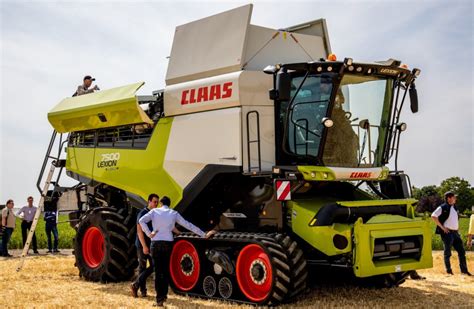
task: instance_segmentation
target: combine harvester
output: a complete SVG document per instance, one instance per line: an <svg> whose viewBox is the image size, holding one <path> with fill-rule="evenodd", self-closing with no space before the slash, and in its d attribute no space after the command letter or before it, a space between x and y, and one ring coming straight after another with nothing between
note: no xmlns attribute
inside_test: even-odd
<svg viewBox="0 0 474 309"><path fill-rule="evenodd" d="M412 270L432 267L430 226L427 220L415 217L414 206L418 202L410 197L409 179L402 171L389 171L388 160L397 157L400 134L407 126L399 121L403 103L408 93L413 113L418 109L415 82L419 69L409 70L397 60L371 63L356 62L349 58L339 61L332 55L325 22L321 19L281 30L270 29L250 24L252 5L242 7L176 27L164 88L148 96L135 96L142 82L63 100L49 112L48 119L55 129L38 183L38 188L49 162L54 163L50 171L59 170L57 181L45 183L48 200L56 192L77 196L76 211L70 216L76 221L75 256L80 275L87 280L105 282L129 280L137 267L135 242L137 211L146 206L147 196L153 192L171 197L173 208L205 231L216 227L219 231L212 239L203 239L183 232L175 241L170 264L172 287L178 293L264 305L285 302L307 289L308 269L312 264L349 268L357 278L370 278L382 286L398 286ZM50 155L57 138L56 132L70 134L60 141L60 151L67 142L66 159ZM61 187L58 182L64 167L68 176L81 182L72 188ZM368 194L360 185L371 187L375 194Z"/></svg>

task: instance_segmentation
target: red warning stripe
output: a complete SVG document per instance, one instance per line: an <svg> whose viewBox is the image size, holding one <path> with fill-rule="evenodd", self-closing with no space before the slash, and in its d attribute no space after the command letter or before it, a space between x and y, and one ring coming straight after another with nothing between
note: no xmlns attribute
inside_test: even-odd
<svg viewBox="0 0 474 309"><path fill-rule="evenodd" d="M291 199L290 188L291 188L290 183L289 181L278 181L276 182L277 196L277 200L289 200Z"/></svg>

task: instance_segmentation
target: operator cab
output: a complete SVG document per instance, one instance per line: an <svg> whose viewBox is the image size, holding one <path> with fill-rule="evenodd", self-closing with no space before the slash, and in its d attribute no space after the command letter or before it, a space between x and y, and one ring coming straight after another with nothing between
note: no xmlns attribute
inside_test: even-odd
<svg viewBox="0 0 474 309"><path fill-rule="evenodd" d="M275 89L270 91L270 98L275 100L276 148L276 164L280 166L297 165L313 165L337 167L358 168L380 167L386 164L398 145L397 141L399 134L407 125L400 126L399 122L400 111L409 88L413 113L417 111L417 99L414 81L420 72L417 68L411 71L401 66L399 61L391 60L386 62L370 64L362 63L353 63L352 59L346 58L344 62L332 61L323 61L307 63L289 64L266 68L265 73L274 73Z"/></svg>

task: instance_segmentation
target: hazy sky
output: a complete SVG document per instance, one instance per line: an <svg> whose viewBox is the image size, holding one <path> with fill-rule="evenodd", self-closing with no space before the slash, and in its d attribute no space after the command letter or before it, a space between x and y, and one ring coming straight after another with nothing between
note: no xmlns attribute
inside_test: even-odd
<svg viewBox="0 0 474 309"><path fill-rule="evenodd" d="M0 129L0 204L12 197L18 206L24 203L28 195L40 196L35 188L36 180L52 130L47 120L47 112L64 97L71 96L86 74L95 75L102 90L139 81L147 82L139 94L150 94L154 90L163 88L165 75L175 27L179 25L249 3L240 1L41 1L0 1L1 22ZM422 71L417 83L421 111L415 115L405 111L403 119L408 125L408 130L402 136L399 168L407 172L415 186L435 184L448 177L461 176L474 185L473 73L473 1L288 1L254 1L252 24L275 28L281 28L320 18L326 18L332 48L339 58L350 57L358 60L371 61L395 58Z"/></svg>

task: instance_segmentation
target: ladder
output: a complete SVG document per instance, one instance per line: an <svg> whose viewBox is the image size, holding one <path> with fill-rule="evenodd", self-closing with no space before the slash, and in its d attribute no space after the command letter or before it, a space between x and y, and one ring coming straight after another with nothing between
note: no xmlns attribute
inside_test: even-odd
<svg viewBox="0 0 474 309"><path fill-rule="evenodd" d="M60 134L59 147L58 152L56 157L51 156L51 152L54 146L57 134L54 130L44 159L42 168L38 178L37 185L38 189L41 193L41 197L31 227L29 231L28 236L21 254L19 263L17 268L17 272L21 270L24 264L25 258L27 254L40 217L43 210L45 198L46 198L51 184L55 185L53 191L58 187L58 182L65 164L66 160L60 158L61 152L65 143L68 141L66 140L63 141L62 134ZM50 164L50 168L46 180L42 189L40 188L40 184L42 180L44 173L49 162ZM60 168L56 181L52 181L54 173L56 168Z"/></svg>

